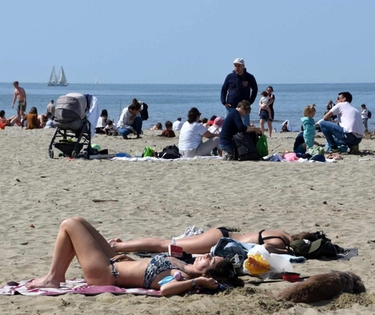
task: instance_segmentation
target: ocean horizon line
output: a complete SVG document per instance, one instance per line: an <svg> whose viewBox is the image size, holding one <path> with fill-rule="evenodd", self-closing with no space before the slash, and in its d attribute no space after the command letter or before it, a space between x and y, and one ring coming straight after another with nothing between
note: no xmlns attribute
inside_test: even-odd
<svg viewBox="0 0 375 315"><path fill-rule="evenodd" d="M108 83L104 82L104 83L81 82L80 82L69 82L68 86L48 86L54 88L61 88L61 87L65 88L70 85L178 85L216 85L222 85L222 83ZM340 82L330 83L326 82L318 83L300 83L302 82L296 83L262 83L258 82L258 85L322 85L326 84L335 85L349 84L353 85L368 84L375 84L375 82ZM44 82L30 82L24 81L26 82L19 81L20 83L25 84L48 84ZM11 84L15 81L10 81L8 82L0 82L0 84Z"/></svg>

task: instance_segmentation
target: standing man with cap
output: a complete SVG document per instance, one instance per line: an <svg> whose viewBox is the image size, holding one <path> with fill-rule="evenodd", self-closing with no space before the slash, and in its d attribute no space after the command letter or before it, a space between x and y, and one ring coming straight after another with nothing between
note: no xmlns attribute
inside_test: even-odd
<svg viewBox="0 0 375 315"><path fill-rule="evenodd" d="M243 58L236 58L233 63L234 63L234 69L232 73L228 74L223 84L221 91L221 100L222 104L226 107L228 114L232 111L236 110L237 106L240 102L244 100L249 101L250 105L253 104L256 98L258 90L258 86L255 78L252 74L248 73L245 67L245 63ZM245 125L248 126L250 125L250 116L251 115L247 114L242 118Z"/></svg>

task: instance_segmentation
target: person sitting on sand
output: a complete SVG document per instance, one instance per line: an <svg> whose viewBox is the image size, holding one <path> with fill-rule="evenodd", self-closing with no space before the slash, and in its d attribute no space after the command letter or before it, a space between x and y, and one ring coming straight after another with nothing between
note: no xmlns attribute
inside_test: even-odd
<svg viewBox="0 0 375 315"><path fill-rule="evenodd" d="M175 134L172 128L173 127L173 123L170 121L166 121L165 123L165 127L166 129L162 131L162 132L161 136L171 138L171 137L175 137Z"/></svg>
<svg viewBox="0 0 375 315"><path fill-rule="evenodd" d="M215 245L221 237L228 237L243 243L248 243L264 245L265 249L270 253L283 254L289 253L289 246L291 241L301 239L303 238L312 241L317 239L315 235L307 232L303 232L292 236L283 230L262 230L258 232L238 233L224 227L217 228L212 228L201 234L189 236L179 239L175 239L176 245L182 247L185 252L189 254L202 254L210 252L211 247ZM171 243L171 239L149 238L135 240L123 241L118 238L113 238L108 241L109 243L116 252L134 252L138 251L155 252L168 252L168 247Z"/></svg>
<svg viewBox="0 0 375 315"><path fill-rule="evenodd" d="M32 107L29 112L29 113L25 115L21 121L21 126L23 129L24 125L25 120L26 122L26 129L36 129L40 127L40 123L38 117L38 115L36 107Z"/></svg>
<svg viewBox="0 0 375 315"><path fill-rule="evenodd" d="M16 115L13 116L8 119L5 116L5 112L4 110L0 110L0 126L4 127L2 128L3 130L5 126L12 126L17 122L18 118Z"/></svg>
<svg viewBox="0 0 375 315"><path fill-rule="evenodd" d="M159 122L157 123L152 127L150 129L151 131L162 130L162 123Z"/></svg>
<svg viewBox="0 0 375 315"><path fill-rule="evenodd" d="M44 128L50 117L52 117L52 113L48 112L46 114L42 114L38 116L39 124L40 124L40 128Z"/></svg>
<svg viewBox="0 0 375 315"><path fill-rule="evenodd" d="M208 131L199 121L201 114L197 108L194 107L189 110L188 115L188 119L183 125L181 129L179 139L179 143L178 147L181 155L186 158L191 158L197 156L209 156L212 150L219 147L219 138L217 134L214 134ZM202 138L208 138L208 141L202 142Z"/></svg>
<svg viewBox="0 0 375 315"><path fill-rule="evenodd" d="M61 282L65 282L65 276L72 259L76 256L82 269L87 285L115 285L120 287L133 288L142 287L160 290L163 295L179 294L193 289L197 286L209 289L218 289L218 281L229 281L235 286L243 286L243 282L238 278L230 261L221 257L214 257L208 254L196 258L193 264L188 264L176 258L162 254L149 259L134 260L124 254L118 255L115 251L99 232L83 218L77 217L64 220L60 226L56 241L51 265L49 271L44 277L36 279L26 284L27 289L42 288L59 288ZM168 276L173 276L177 279L161 285L157 283ZM181 276L178 280L177 273Z"/></svg>

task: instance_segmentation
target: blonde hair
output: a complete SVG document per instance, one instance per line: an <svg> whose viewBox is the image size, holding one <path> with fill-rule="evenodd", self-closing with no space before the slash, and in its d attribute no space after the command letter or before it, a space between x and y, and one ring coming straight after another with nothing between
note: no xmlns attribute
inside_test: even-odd
<svg viewBox="0 0 375 315"><path fill-rule="evenodd" d="M309 117L311 114L315 114L316 112L315 106L317 105L313 104L311 105L306 106L303 112L303 114L305 117Z"/></svg>

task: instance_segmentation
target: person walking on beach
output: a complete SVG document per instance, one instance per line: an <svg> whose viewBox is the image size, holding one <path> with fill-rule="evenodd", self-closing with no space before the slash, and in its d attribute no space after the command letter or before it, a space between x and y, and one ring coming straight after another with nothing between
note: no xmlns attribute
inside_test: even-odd
<svg viewBox="0 0 375 315"><path fill-rule="evenodd" d="M244 100L248 101L250 105L253 104L256 98L258 90L258 86L255 78L252 74L248 73L245 67L245 62L243 58L236 58L233 63L234 63L234 69L232 73L228 74L222 86L221 93L221 103L225 106L227 110L227 115L231 112L236 110L237 106L240 102ZM246 114L241 118L246 126L250 126L250 115Z"/></svg>
<svg viewBox="0 0 375 315"><path fill-rule="evenodd" d="M364 134L364 130L360 112L351 105L352 99L352 95L348 92L339 92L336 105L329 110L328 113L324 115L323 120L319 121L320 127L327 141L326 150L327 152L337 150L339 145L348 145L350 150L349 153L354 154L359 152L358 146L361 141ZM334 114L338 117L338 124L329 121Z"/></svg>
<svg viewBox="0 0 375 315"><path fill-rule="evenodd" d="M14 108L14 103L15 105L16 100L18 100L17 114L18 122L20 122L23 117L24 117L26 109L27 102L26 99L26 93L24 89L25 88L20 87L18 81L14 81L13 84L14 88L15 87L13 100L12 103L12 108Z"/></svg>
<svg viewBox="0 0 375 315"><path fill-rule="evenodd" d="M274 107L275 99L274 90L272 86L268 86L266 90L266 91L268 94L269 99L269 103L268 105L271 111L271 117L273 118L269 118L267 122L269 130L269 131L270 138L273 130L272 123L274 121L275 117Z"/></svg>
<svg viewBox="0 0 375 315"><path fill-rule="evenodd" d="M361 117L362 121L365 131L366 134L368 131L368 110L365 104L362 104L361 107Z"/></svg>

